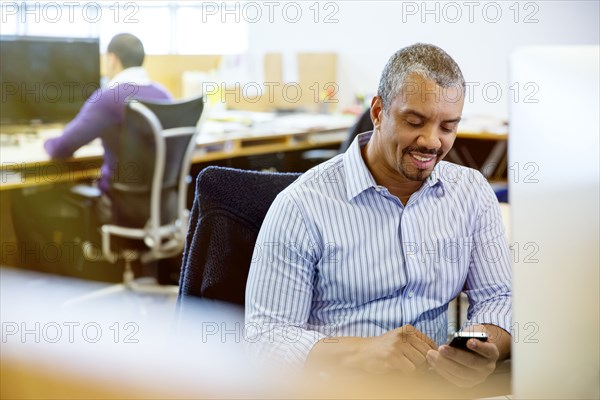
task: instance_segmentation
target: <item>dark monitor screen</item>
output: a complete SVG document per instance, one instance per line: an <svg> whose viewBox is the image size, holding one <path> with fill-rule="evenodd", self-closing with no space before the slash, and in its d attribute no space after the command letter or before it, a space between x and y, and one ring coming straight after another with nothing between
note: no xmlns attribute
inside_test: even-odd
<svg viewBox="0 0 600 400"><path fill-rule="evenodd" d="M76 115L87 98L100 86L100 61L99 38L70 38L19 36L0 36L0 75L1 95L0 124L22 124L68 122Z"/></svg>

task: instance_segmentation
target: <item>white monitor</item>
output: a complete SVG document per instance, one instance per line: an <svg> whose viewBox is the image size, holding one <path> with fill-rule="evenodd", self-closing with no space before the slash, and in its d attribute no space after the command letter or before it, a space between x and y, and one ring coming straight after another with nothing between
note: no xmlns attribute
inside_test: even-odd
<svg viewBox="0 0 600 400"><path fill-rule="evenodd" d="M511 90L509 149L509 192L512 215L512 251L514 260L514 309L513 390L516 398L600 398L599 335L600 296L599 253L599 181L600 93L599 46L558 46L554 47L530 47L517 50L510 59Z"/></svg>

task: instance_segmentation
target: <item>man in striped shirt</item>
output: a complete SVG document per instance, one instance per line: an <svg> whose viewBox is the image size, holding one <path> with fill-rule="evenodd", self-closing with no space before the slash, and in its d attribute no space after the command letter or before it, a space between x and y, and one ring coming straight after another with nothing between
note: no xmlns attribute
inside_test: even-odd
<svg viewBox="0 0 600 400"><path fill-rule="evenodd" d="M459 386L472 386L483 381L495 370L496 362L509 356L511 336L511 266L500 211L493 191L483 176L475 170L441 161L453 145L463 108L465 84L461 71L453 59L440 48L425 44L416 44L400 50L390 58L382 74L377 95L371 101L371 116L375 130L358 136L346 152L308 171L279 195L268 212L257 240L246 291L246 328L254 333L254 348L286 362L315 365L321 368L347 368L379 373L398 371L406 374L429 367ZM469 297L469 330L488 332L490 339L487 343L469 340L470 352L447 347L447 304L464 289Z"/></svg>

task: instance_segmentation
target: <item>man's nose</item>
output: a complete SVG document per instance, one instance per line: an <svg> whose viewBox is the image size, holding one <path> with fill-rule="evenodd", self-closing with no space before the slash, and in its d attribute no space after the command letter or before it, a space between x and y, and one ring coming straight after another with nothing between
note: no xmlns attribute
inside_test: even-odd
<svg viewBox="0 0 600 400"><path fill-rule="evenodd" d="M418 138L417 143L418 146L423 147L430 149L439 149L441 146L441 142L440 138L439 133L436 128L426 128L428 129L423 129L421 133Z"/></svg>

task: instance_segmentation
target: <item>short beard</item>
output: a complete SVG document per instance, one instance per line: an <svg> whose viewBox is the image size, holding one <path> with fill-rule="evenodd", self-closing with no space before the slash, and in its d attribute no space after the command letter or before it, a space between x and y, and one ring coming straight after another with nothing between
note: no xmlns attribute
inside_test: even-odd
<svg viewBox="0 0 600 400"><path fill-rule="evenodd" d="M411 146L402 150L402 154L400 158L399 162L397 166L398 171L406 178L411 181L417 181L422 182L430 176L431 172L427 170L417 169L409 171L406 171L402 164L402 160L406 157L410 157L409 152L418 152L424 154L430 154L436 156L434 167L438 164L441 159L443 153L441 149L437 150L433 150L417 146Z"/></svg>

